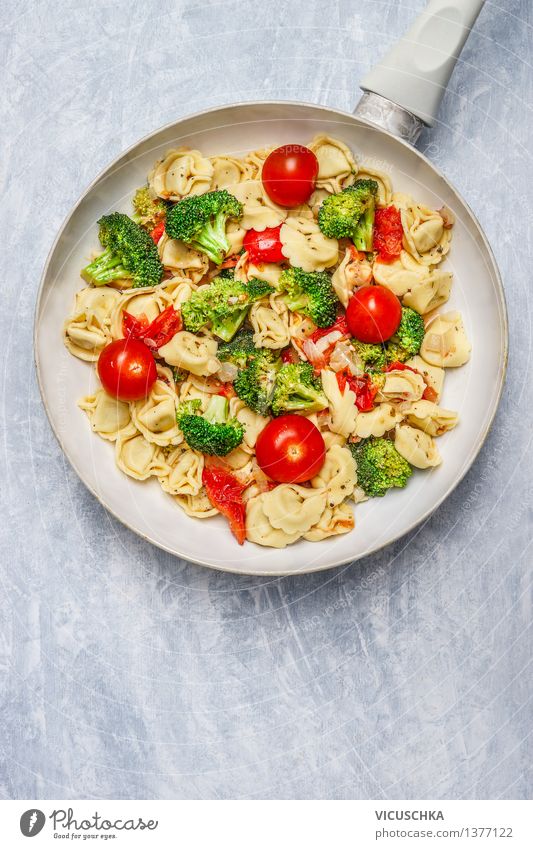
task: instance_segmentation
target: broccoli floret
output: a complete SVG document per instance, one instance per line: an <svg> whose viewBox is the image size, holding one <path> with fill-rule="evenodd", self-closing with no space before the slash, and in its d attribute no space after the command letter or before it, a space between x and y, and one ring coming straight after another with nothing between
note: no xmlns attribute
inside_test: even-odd
<svg viewBox="0 0 533 849"><path fill-rule="evenodd" d="M229 406L228 399L220 395L213 395L204 414L199 413L201 403L199 399L187 401L178 406L176 417L179 426L189 447L209 455L225 456L238 446L242 442L244 434L244 425L235 418L228 418L228 412Z"/></svg>
<svg viewBox="0 0 533 849"><path fill-rule="evenodd" d="M384 347L378 344L365 343L353 338L352 343L358 361L363 372L380 372L386 363L386 357Z"/></svg>
<svg viewBox="0 0 533 849"><path fill-rule="evenodd" d="M115 212L99 219L99 239L105 250L81 271L82 278L95 285L104 285L115 280L127 278L133 279L133 287L155 286L160 282L163 274L163 267L159 258L156 245L144 229L123 213Z"/></svg>
<svg viewBox="0 0 533 849"><path fill-rule="evenodd" d="M168 204L160 198L152 196L150 189L147 186L137 189L132 202L134 211L133 220L150 232L160 222L165 218L167 212Z"/></svg>
<svg viewBox="0 0 533 849"><path fill-rule="evenodd" d="M368 252L372 250L372 240L375 211L375 204L379 186L375 180L357 180L354 185L343 189L340 193L327 197L321 204L318 215L318 223L321 230L326 236L339 239L345 237L350 238L358 250Z"/></svg>
<svg viewBox="0 0 533 849"><path fill-rule="evenodd" d="M245 330L240 332L229 342L224 342L220 344L217 352L218 359L222 362L229 362L234 364L240 369L244 369L249 361L258 353L253 340L253 331Z"/></svg>
<svg viewBox="0 0 533 849"><path fill-rule="evenodd" d="M283 271L280 277L278 285L279 290L287 292L284 299L291 311L298 312L308 316L319 327L328 327L335 322L338 300L332 287L330 274L323 272L305 272L302 268L292 267Z"/></svg>
<svg viewBox="0 0 533 849"><path fill-rule="evenodd" d="M279 415L286 412L305 412L309 414L325 409L328 405L328 400L323 390L321 381L315 377L312 365L308 363L290 363L282 366L277 375L271 404L273 415Z"/></svg>
<svg viewBox="0 0 533 849"><path fill-rule="evenodd" d="M348 444L357 466L357 482L368 497L383 497L391 487L404 487L412 473L412 469L408 462L399 454L391 440L381 437L372 437L358 443Z"/></svg>
<svg viewBox="0 0 533 849"><path fill-rule="evenodd" d="M277 374L281 367L281 359L277 353L268 349L260 349L244 369L240 371L234 383L234 388L239 398L244 401L246 405L256 412L262 415L269 415L271 401Z"/></svg>
<svg viewBox="0 0 533 849"><path fill-rule="evenodd" d="M410 308L402 307L402 317L398 329L395 334L386 346L386 355L388 363L397 362L404 362L413 356L419 353L425 333L425 329L423 317L417 312Z"/></svg>
<svg viewBox="0 0 533 849"><path fill-rule="evenodd" d="M242 204L225 189L195 196L186 197L171 207L167 214L165 229L169 237L181 240L207 255L215 264L221 265L225 254L231 249L226 234L226 222L228 218L241 219L243 212Z"/></svg>
<svg viewBox="0 0 533 849"><path fill-rule="evenodd" d="M181 312L185 328L192 332L198 332L201 328L210 325L213 332L225 341L231 340L245 320L249 309L253 302L269 295L272 291L272 287L265 281L253 279L245 283L232 278L217 276L212 282L210 286L193 292L190 298L181 305Z"/></svg>

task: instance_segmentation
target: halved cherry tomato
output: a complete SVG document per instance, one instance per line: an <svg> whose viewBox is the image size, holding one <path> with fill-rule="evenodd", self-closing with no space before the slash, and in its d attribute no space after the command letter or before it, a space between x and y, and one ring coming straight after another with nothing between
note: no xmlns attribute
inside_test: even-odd
<svg viewBox="0 0 533 849"><path fill-rule="evenodd" d="M154 357L143 342L133 339L121 339L110 343L102 351L98 359L97 370L102 384L106 392L113 397L123 401L135 401L147 397L157 377L157 372Z"/></svg>
<svg viewBox="0 0 533 849"><path fill-rule="evenodd" d="M377 386L373 385L370 377L368 374L353 376L348 371L337 372L337 381L340 391L343 392L347 384L354 393L356 397L355 404L360 412L367 412L374 408L374 400L378 390Z"/></svg>
<svg viewBox="0 0 533 849"><path fill-rule="evenodd" d="M381 343L391 338L397 330L401 320L402 310L400 301L392 291L382 285L369 285L358 288L349 301L346 313L346 318L350 331L355 338L363 342L376 344Z"/></svg>
<svg viewBox="0 0 533 849"><path fill-rule="evenodd" d="M154 242L157 244L162 237L165 231L165 220L158 222L150 233L150 235Z"/></svg>
<svg viewBox="0 0 533 849"><path fill-rule="evenodd" d="M281 146L270 153L264 163L262 171L262 181L265 190L270 199L279 205L289 208L295 207L307 201L314 190L319 168L319 164L316 155L308 148L301 145L294 144Z"/></svg>
<svg viewBox="0 0 533 849"><path fill-rule="evenodd" d="M205 466L202 473L202 481L210 502L228 519L231 530L240 545L244 543L246 537L245 522L246 508L242 498L245 487L239 480L222 466L213 464Z"/></svg>
<svg viewBox="0 0 533 849"><path fill-rule="evenodd" d="M400 212L396 207L391 205L385 208L376 210L375 216L373 236L373 249L378 252L379 259L384 262L391 262L400 255L402 248L403 231Z"/></svg>
<svg viewBox="0 0 533 849"><path fill-rule="evenodd" d="M170 305L149 324L144 315L136 317L124 311L122 325L124 336L142 341L154 352L169 342L182 327L181 313L177 311Z"/></svg>
<svg viewBox="0 0 533 849"><path fill-rule="evenodd" d="M275 481L282 483L299 483L307 481L314 477L321 469L325 459L325 443L320 431L310 420L298 415L286 414L270 421L260 433L256 443L256 459L262 471Z"/></svg>
<svg viewBox="0 0 533 849"><path fill-rule="evenodd" d="M282 254L282 244L280 240L280 233L281 225L271 228L266 228L262 231L250 230L246 232L243 242L243 247L248 253L251 264L265 263L277 263L286 261L286 257Z"/></svg>

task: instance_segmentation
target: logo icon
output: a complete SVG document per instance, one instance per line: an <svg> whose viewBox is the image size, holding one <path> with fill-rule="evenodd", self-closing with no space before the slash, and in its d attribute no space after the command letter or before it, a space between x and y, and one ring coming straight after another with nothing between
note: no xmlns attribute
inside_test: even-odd
<svg viewBox="0 0 533 849"><path fill-rule="evenodd" d="M46 818L44 813L38 809L29 809L23 813L20 819L20 829L23 835L27 837L33 837L40 833L45 824Z"/></svg>

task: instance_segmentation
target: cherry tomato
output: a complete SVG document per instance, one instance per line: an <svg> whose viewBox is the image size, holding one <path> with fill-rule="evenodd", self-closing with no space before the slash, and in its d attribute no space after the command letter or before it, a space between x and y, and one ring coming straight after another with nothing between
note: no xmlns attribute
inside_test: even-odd
<svg viewBox="0 0 533 849"><path fill-rule="evenodd" d="M325 459L325 443L320 431L311 421L298 415L286 414L270 421L260 433L256 445L256 459L262 471L275 481L282 483L300 483L310 480L320 471Z"/></svg>
<svg viewBox="0 0 533 849"><path fill-rule="evenodd" d="M382 285L370 285L359 288L349 300L346 315L347 320L350 331L355 338L363 342L376 344L381 343L391 338L397 330L400 323L402 314L400 301L392 291Z"/></svg>
<svg viewBox="0 0 533 849"><path fill-rule="evenodd" d="M240 483L237 478L221 466L211 465L203 467L202 481L210 502L229 520L230 528L240 545L244 543L246 537L245 524L246 509L243 500L243 492L246 486Z"/></svg>
<svg viewBox="0 0 533 849"><path fill-rule="evenodd" d="M243 247L248 252L250 263L257 264L262 262L271 263L277 263L286 261L286 257L282 254L282 244L280 240L280 231L281 225L271 228L266 228L262 231L251 230L247 231L243 241Z"/></svg>
<svg viewBox="0 0 533 849"><path fill-rule="evenodd" d="M262 171L262 181L265 190L270 199L279 205L289 208L295 207L307 201L314 190L319 168L318 160L312 151L301 145L284 145L271 152L265 160Z"/></svg>
<svg viewBox="0 0 533 849"><path fill-rule="evenodd" d="M400 254L402 249L403 231L400 212L395 206L390 206L385 208L376 210L375 216L373 238L373 249L378 252L380 260L384 262L390 262L397 258Z"/></svg>
<svg viewBox="0 0 533 849"><path fill-rule="evenodd" d="M135 401L147 397L157 377L156 364L153 356L147 347L143 342L132 339L122 339L110 343L102 351L98 360L97 371L105 391L110 395L122 401Z"/></svg>

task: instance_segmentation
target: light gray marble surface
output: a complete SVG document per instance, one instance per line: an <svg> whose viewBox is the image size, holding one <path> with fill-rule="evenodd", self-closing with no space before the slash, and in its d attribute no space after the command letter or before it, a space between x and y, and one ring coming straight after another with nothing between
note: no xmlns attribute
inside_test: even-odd
<svg viewBox="0 0 533 849"><path fill-rule="evenodd" d="M532 7L528 0L488 1L449 86L438 125L420 144L469 201L487 231L502 270L510 308L511 358L505 393L493 430L476 464L456 492L424 526L383 553L352 566L313 576L272 580L231 577L180 562L140 540L106 514L68 467L51 433L39 397L32 360L33 309L42 266L58 226L87 183L125 147L154 128L192 111L240 99L301 99L351 110L358 97L357 80L423 6L422 0L316 0L105 2L5 0L2 30L2 302L2 469L0 700L0 795L9 798L524 798L530 794L531 660L530 535L533 503L531 464L531 201Z"/></svg>

